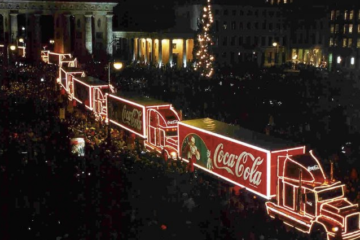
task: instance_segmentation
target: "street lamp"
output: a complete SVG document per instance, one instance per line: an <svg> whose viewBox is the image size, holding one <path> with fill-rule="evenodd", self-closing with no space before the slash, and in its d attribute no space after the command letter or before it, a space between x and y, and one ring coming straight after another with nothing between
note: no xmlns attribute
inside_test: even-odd
<svg viewBox="0 0 360 240"><path fill-rule="evenodd" d="M109 95L111 91L111 65L113 65L114 69L118 70L122 69L123 65L121 62L117 61L109 61L108 66L108 85ZM111 141L111 137L110 122L108 118L108 124L107 122L108 126L107 125L108 129L108 140L109 142Z"/></svg>
<svg viewBox="0 0 360 240"><path fill-rule="evenodd" d="M115 61L112 57L113 56L109 56L111 60L109 60L108 65L108 83L109 95L111 92L111 78L110 80L111 72L111 66L112 64L115 70L119 70L123 68L123 63L119 61ZM110 144L111 139L110 122L108 118L107 128L108 126L108 140ZM108 53L110 52L110 48L113 48L113 46L116 41L115 39L109 43L108 46Z"/></svg>
<svg viewBox="0 0 360 240"><path fill-rule="evenodd" d="M9 47L9 48L11 51L11 55L12 56L8 56L9 61L12 63L13 61L12 62L13 58L13 53L16 49L16 45L15 44L11 44ZM10 55L10 51L8 51L8 54Z"/></svg>
<svg viewBox="0 0 360 240"><path fill-rule="evenodd" d="M48 42L53 45L55 41L52 39Z"/></svg>
<svg viewBox="0 0 360 240"><path fill-rule="evenodd" d="M19 38L19 43L24 43L24 39L23 38Z"/></svg>
<svg viewBox="0 0 360 240"><path fill-rule="evenodd" d="M273 44L273 47L276 47L275 59L274 60L274 65L276 65L278 58L277 60L278 56L278 48L279 46L277 42L273 42L272 46Z"/></svg>

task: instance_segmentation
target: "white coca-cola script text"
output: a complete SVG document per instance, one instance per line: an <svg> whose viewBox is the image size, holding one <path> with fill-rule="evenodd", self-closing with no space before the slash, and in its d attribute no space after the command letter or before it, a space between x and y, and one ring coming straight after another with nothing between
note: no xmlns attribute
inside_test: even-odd
<svg viewBox="0 0 360 240"><path fill-rule="evenodd" d="M262 171L258 171L258 167L262 164L264 160L259 157L255 158L252 154L245 151L238 155L223 151L223 145L221 142L216 148L214 154L213 160L214 162L214 166L219 169L225 169L229 173L240 178L242 177L245 181L249 181L253 185L258 186L261 182ZM247 163L250 158L251 162Z"/></svg>
<svg viewBox="0 0 360 240"><path fill-rule="evenodd" d="M167 125L170 125L177 124L178 120L174 120L170 121L167 121Z"/></svg>
<svg viewBox="0 0 360 240"><path fill-rule="evenodd" d="M132 127L140 131L142 130L142 118L141 120L142 115L142 111L136 110L138 109L128 110L126 109L126 105L124 105L122 112L122 121Z"/></svg>

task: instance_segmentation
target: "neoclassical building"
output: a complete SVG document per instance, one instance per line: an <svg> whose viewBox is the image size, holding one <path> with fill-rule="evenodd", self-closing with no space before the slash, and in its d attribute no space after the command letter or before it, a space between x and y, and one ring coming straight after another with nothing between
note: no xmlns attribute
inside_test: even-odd
<svg viewBox="0 0 360 240"><path fill-rule="evenodd" d="M2 45L6 47L10 44L19 43L19 32L18 17L25 14L26 24L26 39L27 49L34 58L40 58L41 44L41 36L40 17L44 15L51 15L54 19L54 51L61 53L67 53L73 50L78 54L93 54L94 49L101 49L106 51L112 55L113 48L111 44L113 40L113 8L118 4L110 1L108 2L82 1L84 0L72 1L64 1L18 0L0 0L0 9L1 19L3 24L1 33ZM41 30L46 31L46 29Z"/></svg>
<svg viewBox="0 0 360 240"><path fill-rule="evenodd" d="M134 32L114 31L114 37L120 41L120 51L124 51L127 52L127 58L133 61L140 62L146 64L151 64L159 67L168 65L171 67L176 67L180 68L189 66L193 59L194 38L194 34L190 32L186 33L160 33Z"/></svg>
<svg viewBox="0 0 360 240"><path fill-rule="evenodd" d="M72 53L76 56L84 55L88 54L92 55L96 51L102 51L112 55L115 46L120 46L120 51L129 60L160 66L167 66L185 67L193 60L194 36L194 31L174 31L159 33L113 31L113 10L117 3L112 0L105 2L97 2L89 0L66 1L16 0L0 0L0 26L2 19L2 28L0 27L0 37L1 41L0 45L5 47L7 52L10 45L17 45L19 50L26 48L26 55L39 60L42 47L41 35L43 31L48 31L40 26L40 20L41 16L52 16L54 24L54 51L58 53ZM25 27L18 24L20 17L25 18ZM24 52L18 55L25 56ZM25 34L21 31L26 29ZM120 44L113 44L119 41Z"/></svg>

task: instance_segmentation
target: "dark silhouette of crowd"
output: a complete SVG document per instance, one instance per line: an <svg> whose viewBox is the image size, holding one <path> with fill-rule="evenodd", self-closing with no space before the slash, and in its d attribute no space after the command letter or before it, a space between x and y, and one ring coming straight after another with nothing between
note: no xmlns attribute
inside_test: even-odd
<svg viewBox="0 0 360 240"><path fill-rule="evenodd" d="M25 236L29 239L97 239L241 239L310 239L310 237L286 226L278 220L271 220L266 214L264 200L199 171L194 174L187 172L187 164L180 161L165 161L154 153L147 153L139 144L135 144L131 136L117 129L111 129L111 139L107 135L107 126L103 123L95 121L95 117L80 105L76 105L60 92L56 80L56 66L39 64L9 67L2 79L0 109L0 161L2 185L0 192L1 216L1 239L18 239ZM245 75L231 79L197 81L197 74L189 70L169 70L141 69L135 66L126 69L118 79L117 86L120 91L134 91L173 102L177 109L183 109L184 118L193 118L207 116L231 123L244 125L251 129L263 131L264 126L270 126L271 135L291 137L297 135L295 130L285 131L292 122L281 121L281 111L270 112L277 123L269 122L269 114L260 103L272 84L283 84L283 89L289 85L277 72L267 85L261 85L261 75ZM85 138L85 157L72 154L70 143L71 138ZM358 174L353 171L348 176L349 196L354 202L358 192ZM285 100L301 92L294 88L275 100L284 102L284 109L291 108ZM341 159L334 159L337 171L347 171ZM260 87L260 92L255 89L256 82ZM65 109L64 117L59 113Z"/></svg>

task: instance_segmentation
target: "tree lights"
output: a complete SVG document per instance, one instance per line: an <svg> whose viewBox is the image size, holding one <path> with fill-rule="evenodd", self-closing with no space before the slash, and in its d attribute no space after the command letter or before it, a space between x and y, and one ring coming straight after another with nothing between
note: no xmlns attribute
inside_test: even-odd
<svg viewBox="0 0 360 240"><path fill-rule="evenodd" d="M203 9L203 13L201 23L202 28L201 33L198 34L198 41L200 46L196 54L196 58L197 60L195 70L199 70L201 72L201 76L210 77L211 77L214 72L213 65L214 58L209 52L209 46L213 44L210 33L209 32L211 28L211 26L213 22L213 18L211 8L210 0L207 0L207 4Z"/></svg>

